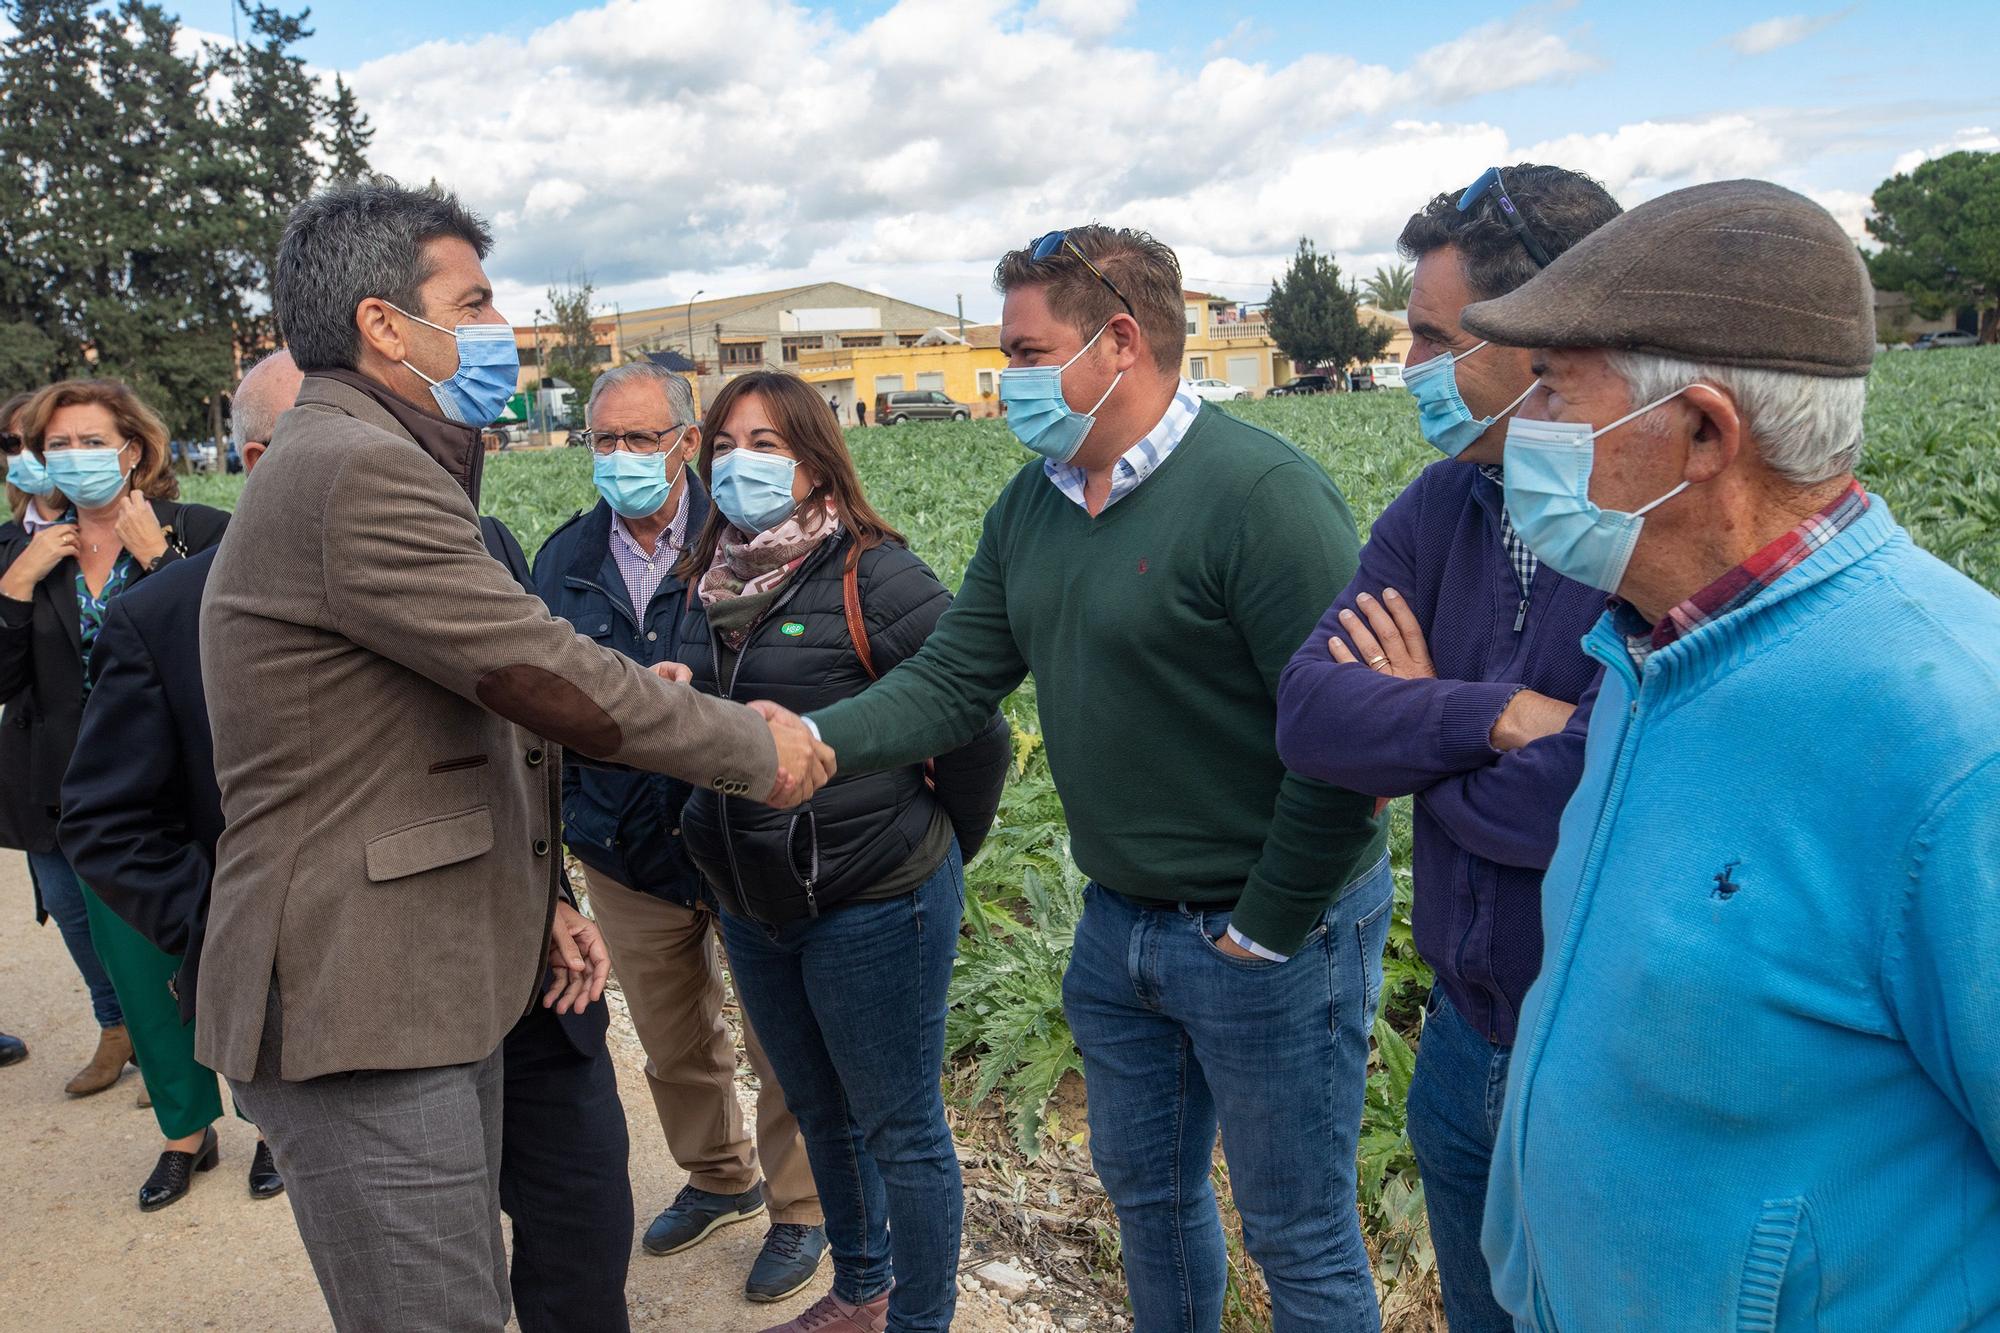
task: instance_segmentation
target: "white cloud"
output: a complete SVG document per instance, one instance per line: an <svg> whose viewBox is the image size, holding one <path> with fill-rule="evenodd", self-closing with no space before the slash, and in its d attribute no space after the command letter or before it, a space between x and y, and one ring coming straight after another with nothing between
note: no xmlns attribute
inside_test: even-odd
<svg viewBox="0 0 2000 1333"><path fill-rule="evenodd" d="M376 165L405 180L442 180L495 223L497 242L491 264L504 312L525 322L550 282L581 271L626 308L835 278L946 308L963 292L970 318L994 313L989 273L998 254L1054 226L1096 219L1149 228L1178 250L1191 283L1254 297L1306 234L1359 273L1393 259L1395 238L1412 209L1497 162L1548 160L1589 170L1629 203L1696 180L1795 171L1835 132L1805 117L1759 112L1624 124L1596 114L1581 123L1603 129L1525 145L1489 109L1454 117L1452 107L1484 94L1571 80L1601 66L1582 32L1551 29L1547 7L1480 25L1395 67L1322 51L1246 60L1232 42L1181 63L1119 37L1131 5L1044 0L903 0L866 21L843 22L801 0L614 0L524 35L430 43L365 64L348 76L377 130Z"/></svg>
<svg viewBox="0 0 2000 1333"><path fill-rule="evenodd" d="M2000 135L1984 125L1960 129L1948 143L1910 150L1898 156L1891 169L1891 175L1903 174L1913 170L1926 161L1962 150L1991 151L2000 150Z"/></svg>
<svg viewBox="0 0 2000 1333"><path fill-rule="evenodd" d="M1770 18L1750 25L1724 38L1724 43L1743 56L1758 56L1797 44L1847 18L1854 12L1855 6L1821 16L1795 15Z"/></svg>

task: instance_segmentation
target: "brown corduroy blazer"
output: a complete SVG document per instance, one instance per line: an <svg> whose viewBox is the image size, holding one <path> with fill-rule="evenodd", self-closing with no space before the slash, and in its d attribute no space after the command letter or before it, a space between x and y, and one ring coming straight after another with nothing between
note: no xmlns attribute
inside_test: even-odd
<svg viewBox="0 0 2000 1333"><path fill-rule="evenodd" d="M576 635L486 552L469 494L445 467L476 478L478 459L437 459L372 395L338 379L309 377L245 489L202 601L200 641L224 814L198 999L197 1058L232 1079L254 1075L272 985L281 999L281 1076L292 1081L359 1069L425 1068L483 1060L538 997L560 852L558 747L745 796L769 791L777 766L766 723L749 710L665 681Z"/></svg>

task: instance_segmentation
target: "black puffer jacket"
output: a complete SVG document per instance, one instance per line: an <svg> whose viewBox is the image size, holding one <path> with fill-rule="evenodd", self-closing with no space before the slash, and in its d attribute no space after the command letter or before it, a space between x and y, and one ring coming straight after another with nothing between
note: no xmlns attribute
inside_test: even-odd
<svg viewBox="0 0 2000 1333"><path fill-rule="evenodd" d="M844 772L797 809L782 810L696 788L681 820L686 849L727 910L772 925L817 915L875 885L906 862L923 842L940 805L950 820L966 861L972 858L992 824L1012 751L1007 722L998 712L978 738L935 762L934 791L921 764L865 775ZM844 534L811 555L747 638L727 697L747 701L765 698L803 715L863 691L871 683L848 632L842 583L853 536ZM884 544L861 554L858 569L859 600L876 671L885 674L923 645L951 597L924 563L901 545ZM682 621L677 658L691 668L695 688L718 694L718 655L699 601Z"/></svg>

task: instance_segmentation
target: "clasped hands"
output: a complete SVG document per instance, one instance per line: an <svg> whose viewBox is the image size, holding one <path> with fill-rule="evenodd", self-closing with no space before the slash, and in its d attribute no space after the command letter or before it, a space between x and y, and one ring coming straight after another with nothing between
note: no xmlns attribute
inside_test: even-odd
<svg viewBox="0 0 2000 1333"><path fill-rule="evenodd" d="M762 802L781 809L801 803L830 781L836 771L835 751L816 738L796 714L770 701L756 700L746 705L766 720L777 754L777 780ZM689 684L693 673L684 663L669 662L653 665L653 673L670 682Z"/></svg>
<svg viewBox="0 0 2000 1333"><path fill-rule="evenodd" d="M1335 662L1364 665L1381 674L1407 680L1437 678L1424 634L1406 599L1393 588L1385 588L1380 599L1363 592L1355 598L1357 610L1343 610L1338 618L1352 645L1337 635L1329 636L1328 650ZM1568 723L1576 705L1523 688L1514 694L1492 726L1488 741L1496 751L1517 750L1538 739L1560 733Z"/></svg>

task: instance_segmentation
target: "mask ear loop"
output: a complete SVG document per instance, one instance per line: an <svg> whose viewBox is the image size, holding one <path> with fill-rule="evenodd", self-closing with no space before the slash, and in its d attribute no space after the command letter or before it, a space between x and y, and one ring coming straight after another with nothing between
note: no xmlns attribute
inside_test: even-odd
<svg viewBox="0 0 2000 1333"><path fill-rule="evenodd" d="M1496 422L1516 411L1525 401L1540 385L1540 381L1538 377L1514 400L1499 412L1486 419L1484 424L1489 427Z"/></svg>
<svg viewBox="0 0 2000 1333"><path fill-rule="evenodd" d="M1589 437L1592 441L1613 430L1653 410L1687 391L1693 385L1684 385L1596 431ZM1693 482L1684 479L1680 484L1654 501L1632 512L1633 517L1642 517L1649 513L1689 488Z"/></svg>

